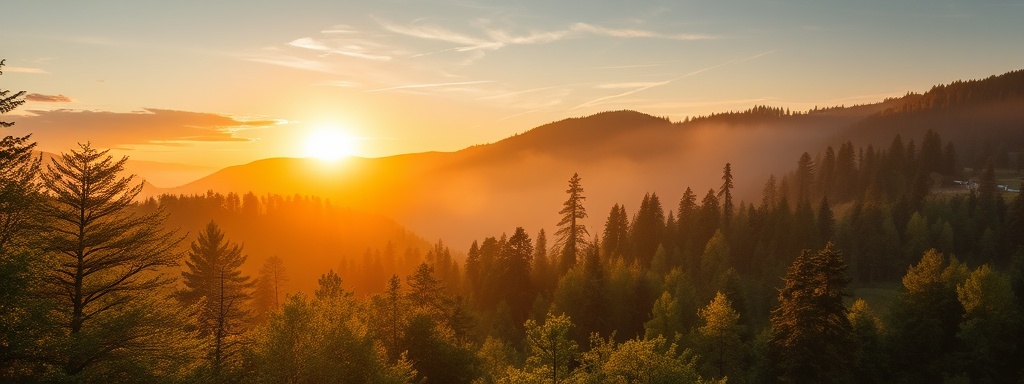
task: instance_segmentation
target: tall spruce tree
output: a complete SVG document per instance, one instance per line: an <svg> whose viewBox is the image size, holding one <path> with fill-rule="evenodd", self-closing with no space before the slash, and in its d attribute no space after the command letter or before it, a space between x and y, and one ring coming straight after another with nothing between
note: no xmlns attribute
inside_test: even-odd
<svg viewBox="0 0 1024 384"><path fill-rule="evenodd" d="M723 182L718 192L717 197L721 199L722 211L722 222L721 227L725 232L729 232L734 209L731 191L734 187L732 172L730 163L726 163L723 172L722 178Z"/></svg>
<svg viewBox="0 0 1024 384"><path fill-rule="evenodd" d="M133 176L121 177L126 157L116 161L104 151L98 151L86 143L78 148L55 158L41 177L50 199L41 208L40 220L45 226L40 236L43 249L51 259L53 267L48 278L50 297L60 301L58 315L65 323L65 329L70 341L66 356L59 358L65 374L74 375L113 359L138 358L160 352L163 340L155 340L164 321L160 310L149 306L149 299L173 280L161 272L164 268L177 266L180 255L176 249L182 238L164 228L165 215L161 209L141 215L133 212L133 201L143 189L143 182L132 186Z"/></svg>
<svg viewBox="0 0 1024 384"><path fill-rule="evenodd" d="M846 265L840 253L827 244L825 248L816 253L806 250L797 258L786 274L784 287L779 291L779 305L771 314L772 335L771 347L779 380L800 383L829 382L849 382L851 378L851 365L854 361L854 337L843 301L850 279L846 274Z"/></svg>
<svg viewBox="0 0 1024 384"><path fill-rule="evenodd" d="M250 277L242 274L240 269L248 257L242 253L242 247L226 240L224 234L216 223L211 221L192 243L185 263L188 270L182 272L184 289L178 293L179 299L185 304L193 308L200 325L200 333L213 340L210 358L213 374L217 377L236 355L238 351L238 337L244 330L244 324L249 314L246 308L254 282L250 281Z"/></svg>
<svg viewBox="0 0 1024 384"><path fill-rule="evenodd" d="M583 190L578 173L575 173L569 181L569 189L565 191L570 197L564 202L562 210L558 213L563 216L558 224L559 228L555 235L558 239L556 244L561 247L560 272L564 274L570 268L575 265L579 255L583 252L589 233L585 225L578 221L588 217L583 202L586 198L583 194Z"/></svg>

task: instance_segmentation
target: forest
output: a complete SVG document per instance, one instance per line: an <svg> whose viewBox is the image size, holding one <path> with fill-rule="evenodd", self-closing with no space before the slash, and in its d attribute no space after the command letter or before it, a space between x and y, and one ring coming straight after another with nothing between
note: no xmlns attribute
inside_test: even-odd
<svg viewBox="0 0 1024 384"><path fill-rule="evenodd" d="M687 188L679 201L664 201L654 192L644 195L631 213L624 201L609 207L588 207L587 175L567 175L567 185L551 185L550 193L565 196L553 234L509 224L509 231L473 241L463 256L440 240L429 244L384 218L353 213L344 206L312 196L255 195L228 191L140 198L142 182L123 172L125 161L84 143L44 163L30 135L0 140L0 382L541 383L854 382L858 383L1019 382L1024 374L1024 207L1019 156L1024 148L1005 148L965 159L955 143L930 130L920 137L893 135L887 148L848 142L815 153L794 153L793 171L765 180L759 202L736 201L732 164L722 164L720 187L704 192ZM306 251L347 246L327 241L344 228L353 237L374 236L360 225L387 230L381 249L348 249L335 266L321 266L316 281L290 282ZM278 249L256 266L247 259L262 238L292 238L306 248ZM1 91L0 113L19 107L22 94ZM588 227L581 222L592 214L605 218L603 227ZM759 106L749 113L787 116L782 110ZM240 222L261 230L243 233ZM960 87L940 88L947 95Z"/></svg>

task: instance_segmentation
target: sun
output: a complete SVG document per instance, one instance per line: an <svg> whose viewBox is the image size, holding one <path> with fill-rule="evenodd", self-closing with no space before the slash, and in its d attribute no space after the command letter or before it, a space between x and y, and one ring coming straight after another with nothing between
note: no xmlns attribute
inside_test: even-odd
<svg viewBox="0 0 1024 384"><path fill-rule="evenodd" d="M356 139L342 130L335 127L326 126L315 129L307 135L304 151L305 157L317 158L326 161L333 162L343 158L352 156L356 149Z"/></svg>

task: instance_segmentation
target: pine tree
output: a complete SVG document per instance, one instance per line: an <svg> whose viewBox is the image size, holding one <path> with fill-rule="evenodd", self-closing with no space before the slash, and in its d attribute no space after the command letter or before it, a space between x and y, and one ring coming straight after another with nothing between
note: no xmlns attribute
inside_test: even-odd
<svg viewBox="0 0 1024 384"><path fill-rule="evenodd" d="M796 172L797 194L797 202L799 203L810 199L813 185L814 185L815 169L813 161L809 153L804 152L799 159Z"/></svg>
<svg viewBox="0 0 1024 384"><path fill-rule="evenodd" d="M538 324L531 319L525 323L526 333L526 348L527 358L525 367L531 376L536 377L537 382L548 382L555 384L566 381L570 373L570 368L575 362L578 357L578 344L569 337L573 324L567 315L554 316L550 311L542 324Z"/></svg>
<svg viewBox="0 0 1024 384"><path fill-rule="evenodd" d="M609 260L625 256L625 250L628 240L628 230L629 224L624 205L614 204L606 221L605 227L602 236L602 256Z"/></svg>
<svg viewBox="0 0 1024 384"><path fill-rule="evenodd" d="M556 245L561 247L560 273L563 274L576 264L578 257L583 250L589 233L585 225L578 221L588 217L583 202L586 198L583 194L584 190L580 183L581 179L576 172L569 181L569 189L565 192L570 195L563 205L563 209L558 213L563 216L558 225L559 229L555 234L558 238Z"/></svg>
<svg viewBox="0 0 1024 384"><path fill-rule="evenodd" d="M850 279L846 274L846 265L839 252L832 249L833 245L829 244L816 254L805 250L787 271L784 288L780 290L778 307L772 311L771 319L772 329L772 339L771 344L779 377L782 381L799 382L847 382L851 380L850 364L853 360L854 340L852 330L843 301Z"/></svg>
<svg viewBox="0 0 1024 384"><path fill-rule="evenodd" d="M715 232L721 228L720 223L721 210L720 205L714 190L710 189L703 199L698 212L698 218L697 225L695 230L698 234L695 242L694 247L698 249L703 249L709 239L713 236Z"/></svg>
<svg viewBox="0 0 1024 384"><path fill-rule="evenodd" d="M58 300L68 334L72 340L66 357L61 360L65 374L76 375L115 356L133 355L138 357L158 352L152 327L165 321L154 308L144 308L148 297L168 285L173 280L161 272L164 268L178 266L179 254L176 249L182 238L163 228L165 216L161 209L144 215L132 213L132 202L142 190L143 183L132 186L133 176L121 177L126 157L116 161L104 151L98 151L86 144L53 160L41 177L50 198L41 208L40 219L45 225L40 236L43 249L53 261L53 269L48 279L51 297Z"/></svg>
<svg viewBox="0 0 1024 384"><path fill-rule="evenodd" d="M629 228L633 252L632 258L628 261L637 260L642 267L649 267L660 242L665 223L663 208L657 195L653 194L646 194L634 219Z"/></svg>
<svg viewBox="0 0 1024 384"><path fill-rule="evenodd" d="M195 315L199 322L201 335L212 337L213 343L210 355L214 376L219 375L224 367L228 365L237 352L238 338L242 333L249 313L245 308L250 297L253 284L249 276L243 275L240 269L248 257L242 253L241 246L228 242L216 222L211 221L191 245L186 264L187 270L182 272L183 281L185 288L177 294L184 304L195 308Z"/></svg>
<svg viewBox="0 0 1024 384"><path fill-rule="evenodd" d="M393 275L389 280L384 292L373 296L370 302L373 316L371 321L367 322L377 337L382 343L387 353L390 363L399 360L402 350L402 342L408 321L407 315L408 310L405 298L401 291L401 280L397 275Z"/></svg>
<svg viewBox="0 0 1024 384"><path fill-rule="evenodd" d="M41 192L42 186L38 179L40 174L41 156L34 156L33 151L37 143L29 141L31 134L21 137L6 136L0 142L0 257L7 255L12 246L24 245L26 239L23 235L29 228L32 216L32 211L41 201Z"/></svg>
<svg viewBox="0 0 1024 384"><path fill-rule="evenodd" d="M270 281L273 288L274 298L274 309L279 308L283 287L281 286L289 280L288 272L284 265L284 261L277 255L273 255L266 260L260 271L260 278L265 278Z"/></svg>
<svg viewBox="0 0 1024 384"><path fill-rule="evenodd" d="M706 377L737 377L742 371L742 365L745 353L743 344L740 337L743 330L739 324L740 316L732 307L732 303L722 292L718 292L709 304L698 312L703 324L697 330L697 353L699 357L701 372Z"/></svg>
<svg viewBox="0 0 1024 384"><path fill-rule="evenodd" d="M723 182L718 192L717 197L721 200L722 210L722 229L728 232L730 229L734 209L731 190L734 188L733 178L730 163L726 163L723 172L722 178Z"/></svg>
<svg viewBox="0 0 1024 384"><path fill-rule="evenodd" d="M25 101L22 97L27 92L23 91L19 91L11 94L9 90L0 90L0 114L8 113L24 103ZM0 127L5 128L13 126L14 122L8 122L0 121ZM2 75L2 68L5 64L5 59L0 60L0 75Z"/></svg>

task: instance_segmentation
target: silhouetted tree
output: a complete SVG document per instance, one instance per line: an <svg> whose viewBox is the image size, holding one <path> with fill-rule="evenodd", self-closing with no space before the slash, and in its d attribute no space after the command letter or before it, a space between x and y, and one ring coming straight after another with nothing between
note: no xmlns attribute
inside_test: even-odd
<svg viewBox="0 0 1024 384"><path fill-rule="evenodd" d="M41 177L50 198L40 212L45 226L40 238L45 251L53 261L53 269L48 279L52 297L60 300L60 316L66 319L65 327L71 339L66 356L62 357L61 364L66 374L76 375L115 356L141 357L163 351L154 344L165 342L155 340L161 324L166 324L160 312L148 306L146 298L167 285L172 279L162 273L164 268L177 266L180 255L176 249L182 238L163 228L164 214L159 210L146 214L133 214L131 208L132 202L143 189L142 183L132 186L132 177L120 177L126 158L115 161L104 151L98 151L86 144L53 160Z"/></svg>
<svg viewBox="0 0 1024 384"><path fill-rule="evenodd" d="M624 257L629 239L628 235L629 227L628 217L624 206L618 204L614 204L606 221L602 237L602 254L605 259L611 259Z"/></svg>
<svg viewBox="0 0 1024 384"><path fill-rule="evenodd" d="M245 309L251 294L250 290L253 284L249 276L243 275L240 269L248 257L242 253L241 246L228 242L217 224L211 221L191 245L186 264L187 270L182 272L184 287L178 294L179 299L187 306L192 307L200 326L201 335L213 338L213 343L210 358L214 376L218 377L225 366L230 365L237 352L238 337L242 334L249 312Z"/></svg>
<svg viewBox="0 0 1024 384"><path fill-rule="evenodd" d="M848 294L846 290L850 280L846 273L846 265L841 256L829 243L825 248L816 253L806 250L800 255L786 273L785 286L779 291L779 305L772 313L772 347L780 380L794 382L850 382L850 364L853 360L854 338L843 300Z"/></svg>
<svg viewBox="0 0 1024 384"><path fill-rule="evenodd" d="M731 223L734 209L731 190L734 188L733 178L730 163L726 163L723 172L722 178L723 182L719 189L717 197L721 200L722 210L722 228L728 232L731 228Z"/></svg>
<svg viewBox="0 0 1024 384"><path fill-rule="evenodd" d="M575 172L573 176L569 181L569 188L566 192L570 197L564 202L562 210L558 213L563 216L558 224L559 228L555 235L559 238L555 244L561 248L560 272L563 274L576 263L578 256L582 251L589 233L585 225L578 221L585 218L587 214L583 202L586 198L583 194L584 190L580 182L581 178Z"/></svg>

